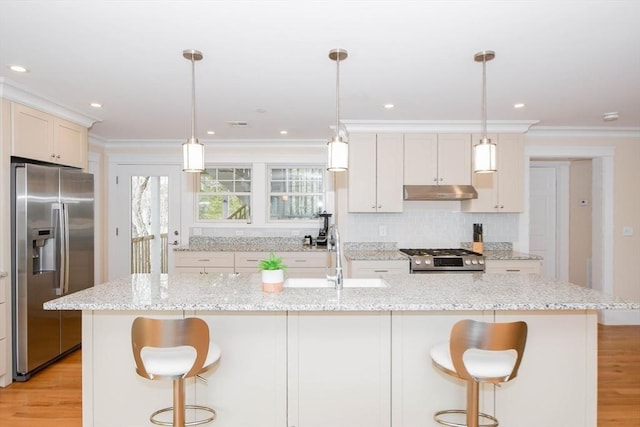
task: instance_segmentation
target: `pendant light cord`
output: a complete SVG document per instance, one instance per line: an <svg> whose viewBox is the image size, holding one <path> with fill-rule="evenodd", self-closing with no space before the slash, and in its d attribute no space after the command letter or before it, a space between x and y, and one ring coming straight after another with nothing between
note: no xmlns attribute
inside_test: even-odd
<svg viewBox="0 0 640 427"><path fill-rule="evenodd" d="M336 64L337 62L336 85L336 128L335 133L336 137L339 137L339 128L340 106L339 98L340 74L340 50L338 50L337 53Z"/></svg>
<svg viewBox="0 0 640 427"><path fill-rule="evenodd" d="M192 56L191 62L192 64L192 95L191 118L191 138L193 143L195 139L195 129L196 125L195 120L196 109L195 102L195 61Z"/></svg>
<svg viewBox="0 0 640 427"><path fill-rule="evenodd" d="M483 82L482 105L482 110L483 132L483 139L487 139L487 114L486 85L486 58L483 58Z"/></svg>

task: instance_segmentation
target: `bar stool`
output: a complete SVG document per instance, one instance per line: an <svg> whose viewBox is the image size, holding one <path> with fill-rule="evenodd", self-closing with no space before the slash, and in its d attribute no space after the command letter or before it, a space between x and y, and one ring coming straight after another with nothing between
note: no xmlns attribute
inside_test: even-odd
<svg viewBox="0 0 640 427"><path fill-rule="evenodd" d="M429 352L435 366L448 374L465 380L467 390L466 394L467 406L465 410L447 410L439 411L434 414L434 419L438 424L454 427L495 427L500 424L495 417L479 411L479 383L491 383L495 384L510 381L516 377L524 352L527 335L527 326L526 322L498 323L487 323L470 320L463 320L456 323L451 330L450 340L436 346ZM451 414L466 414L466 424L457 423L444 418ZM489 423L480 424L481 419Z"/></svg>
<svg viewBox="0 0 640 427"><path fill-rule="evenodd" d="M205 424L214 421L217 413L212 408L196 405L185 405L184 379L195 376L199 376L220 359L221 351L219 347L210 341L208 325L202 319L196 318L172 319L156 319L139 317L134 320L131 330L132 349L138 375L151 380L173 380L173 406L155 411L150 417L150 421L157 425L182 427ZM191 409L207 413L206 418L189 422L185 421L185 409ZM173 412L173 422L161 421L155 417L166 412Z"/></svg>

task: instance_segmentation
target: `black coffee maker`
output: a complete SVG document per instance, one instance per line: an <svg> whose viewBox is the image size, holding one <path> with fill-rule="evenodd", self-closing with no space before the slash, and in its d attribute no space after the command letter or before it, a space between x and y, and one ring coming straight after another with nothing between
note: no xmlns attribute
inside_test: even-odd
<svg viewBox="0 0 640 427"><path fill-rule="evenodd" d="M322 213L318 213L318 218L320 218L320 227L318 236L316 240L316 246L327 246L328 237L327 233L328 233L330 218L333 215L324 211Z"/></svg>

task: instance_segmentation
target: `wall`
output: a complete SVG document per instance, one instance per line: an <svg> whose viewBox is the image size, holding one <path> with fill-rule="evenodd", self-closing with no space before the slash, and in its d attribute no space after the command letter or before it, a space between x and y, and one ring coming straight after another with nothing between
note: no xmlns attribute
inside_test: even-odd
<svg viewBox="0 0 640 427"><path fill-rule="evenodd" d="M570 147L579 152L581 148L590 147L610 147L614 148L613 163L613 229L612 233L613 247L612 259L613 283L608 284L616 296L634 301L640 301L640 265L637 261L637 256L640 252L640 188L638 184L640 180L640 137L623 134L619 137L610 134L600 133L586 133L582 135L549 135L542 133L530 132L525 138L525 146L529 145L541 147ZM623 236L623 227L631 227L634 231L632 236Z"/></svg>
<svg viewBox="0 0 640 427"><path fill-rule="evenodd" d="M590 288L591 278L592 226L592 208L593 204L592 191L592 160L575 160L570 163L569 206L569 281Z"/></svg>

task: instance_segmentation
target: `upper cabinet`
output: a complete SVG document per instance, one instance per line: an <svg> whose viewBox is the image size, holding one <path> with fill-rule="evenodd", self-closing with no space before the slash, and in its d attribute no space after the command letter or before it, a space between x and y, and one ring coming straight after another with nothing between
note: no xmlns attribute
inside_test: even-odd
<svg viewBox="0 0 640 427"><path fill-rule="evenodd" d="M87 168L87 156L88 132L85 127L20 104L12 103L12 155L19 157L81 168Z"/></svg>
<svg viewBox="0 0 640 427"><path fill-rule="evenodd" d="M497 144L497 173L473 173L472 183L478 194L478 199L463 200L461 206L463 212L524 212L524 143L522 134L495 134L488 137ZM473 144L479 143L480 135L473 135Z"/></svg>
<svg viewBox="0 0 640 427"><path fill-rule="evenodd" d="M402 212L403 208L403 134L351 134L349 142L348 198L348 212Z"/></svg>
<svg viewBox="0 0 640 427"><path fill-rule="evenodd" d="M404 185L471 185L471 134L404 134Z"/></svg>

